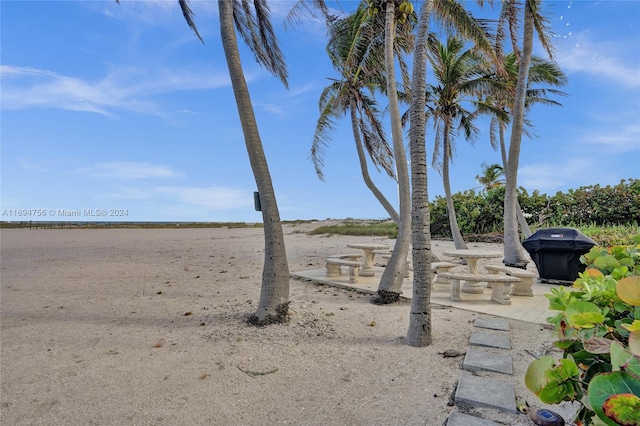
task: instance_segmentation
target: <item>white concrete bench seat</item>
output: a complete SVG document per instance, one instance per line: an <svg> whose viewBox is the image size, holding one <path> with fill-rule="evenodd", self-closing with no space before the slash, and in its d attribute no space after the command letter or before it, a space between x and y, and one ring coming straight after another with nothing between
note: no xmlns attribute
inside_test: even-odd
<svg viewBox="0 0 640 426"><path fill-rule="evenodd" d="M431 262L431 270L436 273L436 277L432 284L441 284L448 285L450 284L450 280L441 276L441 272L450 272L453 267L458 265L448 262L441 261L443 262Z"/></svg>
<svg viewBox="0 0 640 426"><path fill-rule="evenodd" d="M441 272L442 277L450 280L451 284L451 290L450 295L452 301L461 301L460 294L460 280L475 282L486 282L491 285L492 291L491 300L497 303L507 305L511 304L510 296L512 284L520 282L519 278L507 275L489 274L473 274L469 273Z"/></svg>
<svg viewBox="0 0 640 426"><path fill-rule="evenodd" d="M343 254L339 255L335 255L327 258L326 261L327 277L333 277L342 275L341 266L349 266L350 282L355 284L358 280L360 269L364 264L360 261L362 255L358 254Z"/></svg>
<svg viewBox="0 0 640 426"><path fill-rule="evenodd" d="M537 279L537 275L533 272L522 269L512 267L497 265L486 265L485 268L490 274L498 274L502 272L506 274L520 279L520 283L515 283L511 294L515 296L522 296L533 297L533 291L532 289L533 285Z"/></svg>

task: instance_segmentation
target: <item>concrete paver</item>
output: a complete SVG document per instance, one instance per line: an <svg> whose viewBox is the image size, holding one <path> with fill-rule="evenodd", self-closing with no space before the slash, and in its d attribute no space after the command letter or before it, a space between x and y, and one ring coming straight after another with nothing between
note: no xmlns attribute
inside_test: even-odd
<svg viewBox="0 0 640 426"><path fill-rule="evenodd" d="M498 372L506 374L513 375L513 362L510 354L500 354L481 350L470 346L467 350L463 363L463 369L471 371L485 370Z"/></svg>
<svg viewBox="0 0 640 426"><path fill-rule="evenodd" d="M508 331L510 330L509 321L505 319L493 318L489 318L479 317L481 318L476 318L473 325L476 327L497 330Z"/></svg>
<svg viewBox="0 0 640 426"><path fill-rule="evenodd" d="M469 345L484 346L511 350L509 335L509 318L541 324L547 324L546 319L558 313L548 309L548 300L544 295L550 292L551 288L561 286L537 282L533 286L533 297L512 296L510 305L503 305L490 301L491 291L487 290L480 294L465 294L464 300L456 302L450 300L450 285L434 284L431 290L431 301L434 305L447 306L468 310L502 318L479 317L474 322L474 328L496 330L489 332L473 329L469 341ZM517 413L514 384L462 373L454 397L455 403L465 403L475 406L491 407L500 410ZM376 294L384 267L374 267L375 276L371 277L360 276L357 283L349 283L349 273L336 277L327 277L325 269L313 270L291 273L292 278L311 281L316 283L349 289L372 294ZM470 346L463 362L463 368L471 371L482 370L498 372L506 374L513 374L513 363L510 355L486 351ZM497 424L488 420L475 417L454 410L449 417L447 426L491 426ZM413 277L410 273L403 283L401 297L411 299L412 295Z"/></svg>
<svg viewBox="0 0 640 426"><path fill-rule="evenodd" d="M489 407L508 412L517 413L514 384L513 384L486 378L462 374L459 380L454 399L456 403L466 403L474 406L483 407Z"/></svg>
<svg viewBox="0 0 640 426"><path fill-rule="evenodd" d="M492 347L506 349L511 349L510 339L507 334L501 334L485 332L477 330L472 330L470 338L470 345L475 345Z"/></svg>

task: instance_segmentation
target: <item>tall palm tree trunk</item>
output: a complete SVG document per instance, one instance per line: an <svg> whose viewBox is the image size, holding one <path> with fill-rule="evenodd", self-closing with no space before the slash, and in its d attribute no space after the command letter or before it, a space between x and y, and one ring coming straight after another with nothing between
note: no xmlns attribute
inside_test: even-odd
<svg viewBox="0 0 640 426"><path fill-rule="evenodd" d="M370 177L368 170L367 162L358 126L358 121L355 102L350 102L350 111L352 128L362 175L364 181L366 185L383 207L387 213L398 227L400 223L400 216L388 200L375 184Z"/></svg>
<svg viewBox="0 0 640 426"><path fill-rule="evenodd" d="M449 167L449 163L451 160L451 150L449 134L451 123L450 119L447 118L445 122L443 136L443 160L442 175L449 221L453 240L456 249L468 249L460 231L457 219L450 186Z"/></svg>
<svg viewBox="0 0 640 426"><path fill-rule="evenodd" d="M407 345L418 347L428 346L432 343L431 322L431 284L433 276L431 269L431 250L430 217L428 194L428 184L426 144L426 116L424 112L424 106L426 102L426 82L427 38L430 16L433 5L433 0L426 0L420 8L414 56L412 80L412 94L410 112L410 124L409 135L410 141L412 200L412 229L413 291L409 325L406 340Z"/></svg>
<svg viewBox="0 0 640 426"><path fill-rule="evenodd" d="M499 123L499 132L500 144L501 154L503 169L506 173L507 165L507 153L505 139L505 126L507 126L503 123Z"/></svg>
<svg viewBox="0 0 640 426"><path fill-rule="evenodd" d="M533 45L533 14L530 3L531 0L526 0L524 10L524 28L522 56L519 65L511 134L505 178L506 178L504 207L504 264L519 267L526 267L528 260L519 238L517 218L517 177L524 121L526 92Z"/></svg>
<svg viewBox="0 0 640 426"><path fill-rule="evenodd" d="M527 238L532 235L532 231L530 227L527 222L521 207L518 200L516 208L517 221L524 237ZM504 128L504 124L501 123L499 126L501 155L503 163L503 170L507 171L507 155L505 143Z"/></svg>
<svg viewBox="0 0 640 426"><path fill-rule="evenodd" d="M395 4L393 0L387 0L386 6L385 29L385 64L387 91L388 96L394 154L396 167L399 191L399 205L400 223L397 236L392 255L382 275L378 290L378 298L374 299L374 303L391 303L397 301L401 293L401 288L406 272L411 233L411 212L410 208L411 198L408 168L402 135L401 117L396 87L394 53L393 45L395 37Z"/></svg>
<svg viewBox="0 0 640 426"><path fill-rule="evenodd" d="M285 322L287 318L289 299L289 271L281 222L270 175L248 89L244 76L240 58L234 25L233 8L233 1L229 0L218 0L221 38L233 88L248 155L259 193L263 219L265 242L265 261L263 270L261 292L258 309L249 319L250 323L261 325L278 322Z"/></svg>

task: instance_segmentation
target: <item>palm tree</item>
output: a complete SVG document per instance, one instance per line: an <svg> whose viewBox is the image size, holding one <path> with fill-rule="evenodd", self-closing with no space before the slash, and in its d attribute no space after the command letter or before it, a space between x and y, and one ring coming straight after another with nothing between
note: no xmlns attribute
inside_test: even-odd
<svg viewBox="0 0 640 426"><path fill-rule="evenodd" d="M429 215L427 161L425 142L426 132L426 116L424 110L426 103L426 70L429 26L432 15L447 27L455 27L462 36L472 39L480 50L492 52L492 44L482 23L473 19L457 1L424 0L419 13L413 66L411 96L409 139L411 164L412 221L413 296L406 342L412 346L426 346L431 344L431 306L430 302L432 277L431 264L430 213ZM495 57L495 51L487 56Z"/></svg>
<svg viewBox="0 0 640 426"><path fill-rule="evenodd" d="M236 29L255 55L256 60L281 80L287 87L287 69L270 21L270 10L265 0L254 0L252 9L247 3L236 0L219 0L218 5L221 37L244 137L247 151L258 189L263 219L265 242L265 252L260 301L256 312L249 317L249 323L257 325L285 322L287 318L289 301L289 271L281 222L275 195L255 116L241 62L236 35ZM184 17L198 38L202 41L195 24L188 0L179 0Z"/></svg>
<svg viewBox="0 0 640 426"><path fill-rule="evenodd" d="M485 192L495 188L500 187L504 185L504 170L502 166L496 163L489 165L483 163L482 165L483 171L482 175L476 175L476 179L483 188Z"/></svg>
<svg viewBox="0 0 640 426"><path fill-rule="evenodd" d="M386 81L386 94L388 98L392 140L399 192L399 209L400 223L398 227L398 234L394 245L393 252L384 271L377 292L379 296L372 301L377 304L386 304L396 302L399 298L403 281L405 276L411 236L411 197L408 167L402 133L402 127L395 73L395 52L394 48L396 37L396 0L380 0L369 3L369 7L383 11L385 19L384 34L384 58ZM411 32L412 20L408 20L405 30L407 35Z"/></svg>
<svg viewBox="0 0 640 426"><path fill-rule="evenodd" d="M355 11L345 19L333 19L328 24L330 38L326 49L334 67L341 75L341 80L333 80L331 84L324 89L320 97L320 116L317 122L311 153L311 157L319 177L324 180L322 171L324 150L330 140L328 133L335 128L335 120L348 113L351 119L351 123L363 180L396 224L400 224L400 217L393 206L377 187L369 175L365 151L376 167L395 179L393 164L393 153L387 142L377 103L373 95L375 90L384 90L385 77L381 64L382 40L375 36L375 20L369 19L369 10L362 3ZM406 50L407 46L403 43L396 43L399 50Z"/></svg>
<svg viewBox="0 0 640 426"><path fill-rule="evenodd" d="M518 23L517 8L517 0L503 0L503 8L500 19L508 22L515 54L518 59L518 75L512 114L512 126L506 166L506 172L504 220L504 263L511 266L526 267L528 260L519 239L517 215L517 177L520 152L525 120L527 92L532 59L534 28L541 44L551 59L553 59L553 52L550 40L547 19L543 16L540 6L541 0L524 0L524 18L522 48L522 52L518 52L515 34Z"/></svg>
<svg viewBox="0 0 640 426"><path fill-rule="evenodd" d="M410 121L409 133L411 166L412 237L413 291L409 325L406 341L408 345L419 347L427 346L432 343L431 322L431 283L433 279L433 274L431 270L431 248L430 217L428 191L427 158L425 141L426 135L426 116L423 111L426 103L426 72L428 29L433 7L433 0L425 0L420 9L418 20L412 77L412 95L409 113Z"/></svg>
<svg viewBox="0 0 640 426"><path fill-rule="evenodd" d="M505 134L513 109L515 92L518 78L518 63L516 54L512 52L504 57L504 73L499 76L496 72L492 77L495 81L489 96L479 102L480 110L491 116L490 133L491 145L495 148L499 145L502 159L502 176L507 164L507 153L505 139ZM566 96L564 92L551 88L536 87L541 83L558 87L567 84L567 77L555 63L536 56L532 56L529 74L529 79L525 102L525 115L535 103L554 106L562 104L549 98L548 95ZM525 238L530 236L532 232L521 209L519 202L517 202L516 209L517 221ZM531 138L533 134L528 129L534 126L524 117L523 134Z"/></svg>
<svg viewBox="0 0 640 426"><path fill-rule="evenodd" d="M490 133L491 143L494 148L499 145L502 159L503 167L507 164L507 153L505 139L505 133L513 112L518 75L518 63L516 54L512 52L504 56L503 68L505 72L499 75L493 71L490 78L495 80L487 97L479 101L479 108L481 112L491 116ZM567 77L557 64L537 56L532 56L530 66L528 87L526 91L525 106L525 115L523 129L523 135L530 137L534 135L528 130L534 126L526 117L526 113L536 104L556 106L562 106L559 102L549 98L548 95L567 96L565 92L551 88L537 87L538 83L559 87L566 85Z"/></svg>
<svg viewBox="0 0 640 426"><path fill-rule="evenodd" d="M459 131L463 131L465 138L469 141L478 133L478 129L473 122L476 113L465 109L464 103L473 103L478 92L486 83L483 73L482 58L471 49L463 50L466 44L458 37L449 37L445 46L438 41L430 44L429 62L432 66L437 85L429 85L427 91L427 107L429 114L433 119L436 132L433 156L433 165L439 168L442 176L452 237L456 248L461 249L467 248L458 225L450 185L449 165L452 160L455 150L455 136Z"/></svg>

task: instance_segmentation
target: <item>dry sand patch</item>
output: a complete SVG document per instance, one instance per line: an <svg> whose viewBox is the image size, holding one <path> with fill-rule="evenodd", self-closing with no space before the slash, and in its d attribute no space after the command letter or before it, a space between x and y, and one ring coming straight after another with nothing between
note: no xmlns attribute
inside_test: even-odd
<svg viewBox="0 0 640 426"><path fill-rule="evenodd" d="M434 345L423 348L411 348L402 341L408 327L409 301L390 306L372 306L369 295L291 280L291 322L285 325L256 328L246 325L244 319L255 310L259 296L263 257L262 229L168 229L28 230L2 230L1 346L2 424L15 425L214 425L401 425L441 425L453 408L448 404L460 371L461 358L443 358L440 353L449 348L465 351L476 313L450 308L433 310ZM290 271L321 268L327 255L345 251L346 244L363 237L305 235L304 231L320 224L286 225L285 230ZM515 376L505 378L516 383L517 393L534 403L521 381L533 351L547 351L551 333L539 325L511 320ZM502 414L493 419L512 425L529 424L524 416ZM434 251L446 249L447 242L434 242ZM493 416L488 410L473 409L479 416ZM369 238L373 241L391 242L382 238Z"/></svg>

